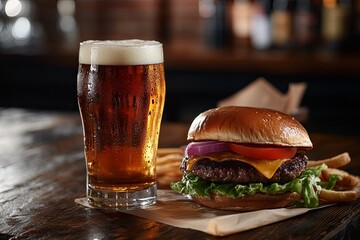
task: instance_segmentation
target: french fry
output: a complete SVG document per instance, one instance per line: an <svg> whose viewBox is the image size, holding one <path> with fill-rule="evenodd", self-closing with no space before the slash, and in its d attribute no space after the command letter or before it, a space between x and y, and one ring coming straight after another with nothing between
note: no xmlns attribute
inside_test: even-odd
<svg viewBox="0 0 360 240"><path fill-rule="evenodd" d="M323 201L330 203L339 203L350 202L356 200L360 195L360 177L352 175L345 171L336 168L344 166L351 161L350 155L346 152L330 158L316 161L308 161L308 166L318 166L324 163L329 167L321 171L320 179L324 182L328 182L332 175L336 175L339 177L333 190L322 189L319 194L319 198Z"/></svg>
<svg viewBox="0 0 360 240"><path fill-rule="evenodd" d="M180 167L182 160L184 157L183 153L180 148L159 148L157 154L157 170L156 168L157 176L157 181L159 188L169 188L171 182L179 181L182 177L182 172L180 171Z"/></svg>
<svg viewBox="0 0 360 240"><path fill-rule="evenodd" d="M158 164L157 167L158 171L160 169L168 169L172 167L177 167L175 168L179 169L181 162L180 160L180 162L176 161L177 162L171 162L164 164Z"/></svg>
<svg viewBox="0 0 360 240"><path fill-rule="evenodd" d="M317 166L321 165L324 163L330 168L338 168L347 165L351 160L351 159L348 153L346 152L343 153L338 155L327 159L319 160L309 160L307 164L308 167Z"/></svg>
<svg viewBox="0 0 360 240"><path fill-rule="evenodd" d="M159 148L157 151L157 156L160 157L165 156L171 154L182 154L182 150L179 148Z"/></svg>
<svg viewBox="0 0 360 240"><path fill-rule="evenodd" d="M342 191L336 191L332 190L322 189L319 194L319 197L321 200L325 200L327 202L333 203L350 202L356 200L359 195L359 192L354 190Z"/></svg>
<svg viewBox="0 0 360 240"><path fill-rule="evenodd" d="M168 155L160 157L157 158L157 167L161 166L165 166L177 164L177 166L180 166L181 162L182 162L183 156L179 154L172 154Z"/></svg>
<svg viewBox="0 0 360 240"><path fill-rule="evenodd" d="M341 186L339 187L350 188L354 188L360 185L360 178L356 176L354 176L345 171L337 169L331 168L329 168L322 171L320 176L321 180L326 182L330 179L331 175L338 175L339 177L339 179L337 181L337 185Z"/></svg>

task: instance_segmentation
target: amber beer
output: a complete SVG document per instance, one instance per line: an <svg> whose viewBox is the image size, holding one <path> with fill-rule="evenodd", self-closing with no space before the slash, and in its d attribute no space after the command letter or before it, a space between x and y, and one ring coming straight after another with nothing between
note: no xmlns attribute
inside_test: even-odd
<svg viewBox="0 0 360 240"><path fill-rule="evenodd" d="M160 127L165 97L165 84L162 43L154 41L128 40L121 41L88 41L80 43L79 58L79 64L77 88L78 102L83 124L85 152L87 167L87 195L90 204L99 207L117 208L143 206L155 203L156 199L156 157Z"/></svg>

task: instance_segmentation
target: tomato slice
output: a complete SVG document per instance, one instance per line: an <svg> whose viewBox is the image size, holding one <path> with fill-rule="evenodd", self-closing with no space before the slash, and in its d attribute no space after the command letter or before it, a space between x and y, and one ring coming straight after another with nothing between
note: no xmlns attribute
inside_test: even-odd
<svg viewBox="0 0 360 240"><path fill-rule="evenodd" d="M244 155L252 158L261 159L273 160L280 159L289 159L293 157L296 153L298 148L294 147L263 147L265 146L257 147L249 146L238 144L228 143L228 148L232 151L236 153Z"/></svg>

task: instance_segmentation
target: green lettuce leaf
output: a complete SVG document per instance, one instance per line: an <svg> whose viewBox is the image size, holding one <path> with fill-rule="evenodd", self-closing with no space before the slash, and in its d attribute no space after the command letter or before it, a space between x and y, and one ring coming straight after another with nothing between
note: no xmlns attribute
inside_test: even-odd
<svg viewBox="0 0 360 240"><path fill-rule="evenodd" d="M324 163L323 165L314 167L307 168L299 177L287 183L283 184L274 183L269 185L264 185L261 183L254 183L247 185L228 183L213 183L202 179L192 174L184 174L182 181L172 183L170 186L173 190L183 194L206 197L206 196L210 196L210 193L215 193L218 195L226 196L234 198L241 198L247 195L252 195L256 193L272 194L282 194L288 192L295 192L300 194L303 199L298 205L305 207L317 207L319 203L318 195L322 188L323 184L320 179L319 176L322 170L328 168ZM335 185L337 179L333 178L328 184L330 187Z"/></svg>
<svg viewBox="0 0 360 240"><path fill-rule="evenodd" d="M338 175L331 175L327 184L325 188L329 190L333 189L333 188L336 184L337 180L341 177Z"/></svg>

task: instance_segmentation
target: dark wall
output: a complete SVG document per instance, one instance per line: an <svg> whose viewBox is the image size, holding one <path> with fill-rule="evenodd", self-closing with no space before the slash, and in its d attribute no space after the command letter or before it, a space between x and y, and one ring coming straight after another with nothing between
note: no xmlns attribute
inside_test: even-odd
<svg viewBox="0 0 360 240"><path fill-rule="evenodd" d="M231 71L207 71L181 70L166 69L167 92L164 119L170 121L190 122L199 113L209 108L215 107L218 101L236 92L258 77L264 77L280 90L286 93L289 82L305 81L308 86L301 106L308 107L309 113L308 120L305 124L310 131L353 134L360 134L360 128L358 124L360 104L360 83L357 76L344 75L309 75L305 76L291 75L284 75ZM25 56L0 57L1 72L0 107L16 107L51 110L77 111L76 88L77 58L62 59L61 63L44 58Z"/></svg>
<svg viewBox="0 0 360 240"><path fill-rule="evenodd" d="M70 65L54 62L49 59L32 56L12 56L2 56L0 59L1 70L0 91L0 107L19 107L41 109L72 110L76 110L76 84L77 64Z"/></svg>
<svg viewBox="0 0 360 240"><path fill-rule="evenodd" d="M308 120L305 124L308 129L313 131L333 133L360 134L360 127L358 123L360 116L360 83L357 76L302 76L263 74L253 73L243 74L239 72L213 72L209 73L203 72L168 72L168 79L167 112L173 120L190 121L200 112L212 107L215 107L218 101L236 92L254 80L259 77L264 77L272 84L280 90L285 93L290 82L307 82L307 88L301 105L308 108Z"/></svg>

